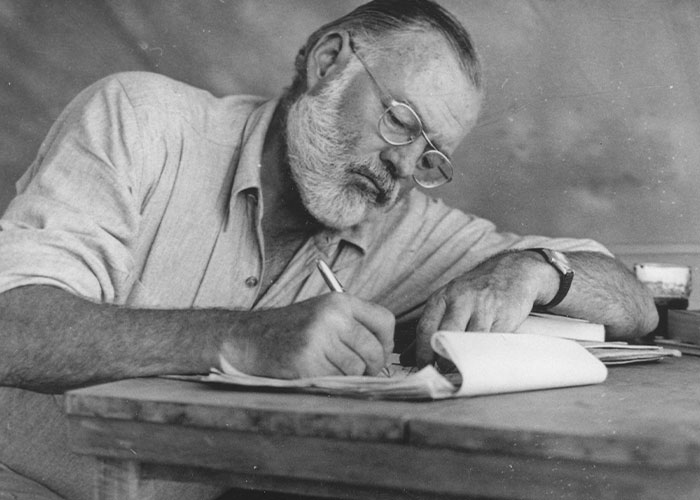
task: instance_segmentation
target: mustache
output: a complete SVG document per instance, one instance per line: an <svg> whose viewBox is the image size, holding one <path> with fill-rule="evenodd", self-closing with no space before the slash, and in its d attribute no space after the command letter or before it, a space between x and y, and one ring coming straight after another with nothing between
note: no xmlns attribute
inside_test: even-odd
<svg viewBox="0 0 700 500"><path fill-rule="evenodd" d="M395 176L393 168L378 158L366 158L362 160L352 162L348 172L362 175L371 179L376 185L379 191L376 201L378 205L385 205L395 200L399 190L399 179Z"/></svg>

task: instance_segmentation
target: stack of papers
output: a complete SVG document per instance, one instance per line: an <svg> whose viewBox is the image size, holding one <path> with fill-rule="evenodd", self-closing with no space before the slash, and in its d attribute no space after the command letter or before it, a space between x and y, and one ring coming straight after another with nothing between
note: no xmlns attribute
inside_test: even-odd
<svg viewBox="0 0 700 500"><path fill-rule="evenodd" d="M612 365L656 361L666 357L681 356L679 351L658 346L629 345L623 342L604 342L604 326L577 319L546 314L531 314L515 333L486 333L443 331L436 332L431 339L431 345L435 353L452 363L455 372L444 374L431 365L420 369L400 366L397 356L389 368L391 376L327 376L287 380L255 376L242 373L221 358L221 369L212 369L208 376L180 377L216 384L281 391L297 391L376 399L390 399L411 400L465 397L602 383L607 377L607 365Z"/></svg>
<svg viewBox="0 0 700 500"><path fill-rule="evenodd" d="M329 376L287 380L253 376L242 373L222 360L222 370L215 369L200 381L237 386L309 392L378 399L439 399L573 386L599 383L605 380L607 373L606 366L576 341L560 338L527 334L473 333L440 331L433 335L431 344L436 353L452 362L459 373L448 375L441 374L431 365L418 370L392 365L390 377L357 376Z"/></svg>
<svg viewBox="0 0 700 500"><path fill-rule="evenodd" d="M607 377L606 365L612 365L656 361L666 357L680 356L680 352L656 346L640 346L617 342L578 341L556 337L527 334L473 333L439 331L431 338L431 345L436 353L452 362L456 368L456 373L442 374L433 366L427 366L419 370L414 367L404 367L398 364L398 358L389 368L390 376L327 376L287 380L254 376L242 373L222 359L222 369L212 369L210 375L195 378L206 383L223 384L233 387L316 393L371 399L404 400L417 400L455 398L602 383Z"/></svg>
<svg viewBox="0 0 700 500"><path fill-rule="evenodd" d="M600 360L607 365L615 365L646 362L657 361L666 357L681 357L681 352L676 349L668 349L661 346L653 345L630 345L624 342L580 342L585 348Z"/></svg>
<svg viewBox="0 0 700 500"><path fill-rule="evenodd" d="M700 344L694 343L689 343L683 342L673 339L668 339L657 337L655 340L655 344L662 347L669 349L678 351L685 354L696 356L700 356Z"/></svg>
<svg viewBox="0 0 700 500"><path fill-rule="evenodd" d="M225 370L212 369L209 375L200 379L202 381L242 387L251 387L276 390L326 394L373 399L413 400L428 399L443 399L452 396L455 391L455 385L449 381L449 377L443 376L431 365L419 370L394 364L389 367L390 377L384 376L326 376L296 379L279 379L246 375L222 361Z"/></svg>

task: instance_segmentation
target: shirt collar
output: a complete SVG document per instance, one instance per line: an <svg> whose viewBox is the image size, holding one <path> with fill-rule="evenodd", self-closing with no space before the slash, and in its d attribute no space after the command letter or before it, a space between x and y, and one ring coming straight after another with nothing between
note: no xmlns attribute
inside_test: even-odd
<svg viewBox="0 0 700 500"><path fill-rule="evenodd" d="M408 207L408 199L416 195L417 191L412 188L407 196L399 198L395 205L385 212L375 212L370 219L356 226L342 231L336 232L336 238L347 242L355 246L365 255L371 246L377 241L382 239L384 234L387 230L388 225L390 226L398 213L405 211Z"/></svg>
<svg viewBox="0 0 700 500"><path fill-rule="evenodd" d="M375 233L375 226L368 222L340 231L331 229L325 229L315 236L316 244L319 248L335 247L342 241L350 244L357 248L362 254L366 253L372 241L376 238Z"/></svg>
<svg viewBox="0 0 700 500"><path fill-rule="evenodd" d="M255 188L259 194L261 187L260 172L263 148L266 135L279 100L274 99L265 102L253 110L248 119L243 133L235 176L231 193L232 198L242 191Z"/></svg>

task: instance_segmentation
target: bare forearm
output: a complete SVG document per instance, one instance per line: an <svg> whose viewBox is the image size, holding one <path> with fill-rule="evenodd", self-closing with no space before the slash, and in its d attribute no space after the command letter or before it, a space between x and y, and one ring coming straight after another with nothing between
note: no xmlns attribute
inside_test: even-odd
<svg viewBox="0 0 700 500"><path fill-rule="evenodd" d="M0 361L0 383L44 392L64 390L71 387L115 379L171 373L186 373L205 372L215 362L222 332L230 328L233 312L212 310L148 310L130 309L88 302L56 288L31 286L12 290L0 295L0 329L3 345L3 355Z"/></svg>
<svg viewBox="0 0 700 500"><path fill-rule="evenodd" d="M554 299L560 286L560 275L540 254L529 250L516 250L501 253L493 256L432 294L427 302L416 330L417 339L416 358L418 366L430 363L434 358L429 338L438 330L489 332L513 332L535 307L548 304ZM605 325L607 339L628 339L640 336L653 330L658 320L657 313L650 293L621 263L603 254L591 252L571 252L566 254L575 273L571 286L563 301L551 309L552 312L584 319Z"/></svg>
<svg viewBox="0 0 700 500"><path fill-rule="evenodd" d="M554 308L553 312L579 317L606 325L606 333L609 340L628 339L640 336L653 330L658 322L658 317L651 294L647 288L637 280L633 273L617 260L602 254L593 252L572 252L566 253L576 274L566 298L560 305Z"/></svg>
<svg viewBox="0 0 700 500"><path fill-rule="evenodd" d="M347 294L328 294L282 308L256 311L240 311L216 309L151 310L126 308L88 302L56 288L32 286L0 293L0 340L3 346L3 355L0 359L0 384L44 392L57 392L82 385L124 378L165 374L201 373L218 364L221 356L241 371L258 375L289 378L334 374L376 374L384 365L393 345L394 317L388 310Z"/></svg>

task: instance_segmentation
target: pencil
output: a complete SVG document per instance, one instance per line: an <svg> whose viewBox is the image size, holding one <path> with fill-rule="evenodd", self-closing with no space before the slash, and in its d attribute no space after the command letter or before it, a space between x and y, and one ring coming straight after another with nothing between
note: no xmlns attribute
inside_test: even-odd
<svg viewBox="0 0 700 500"><path fill-rule="evenodd" d="M317 259L317 266L324 280L331 291L342 293L345 291L343 287L331 269L325 261L321 259Z"/></svg>

